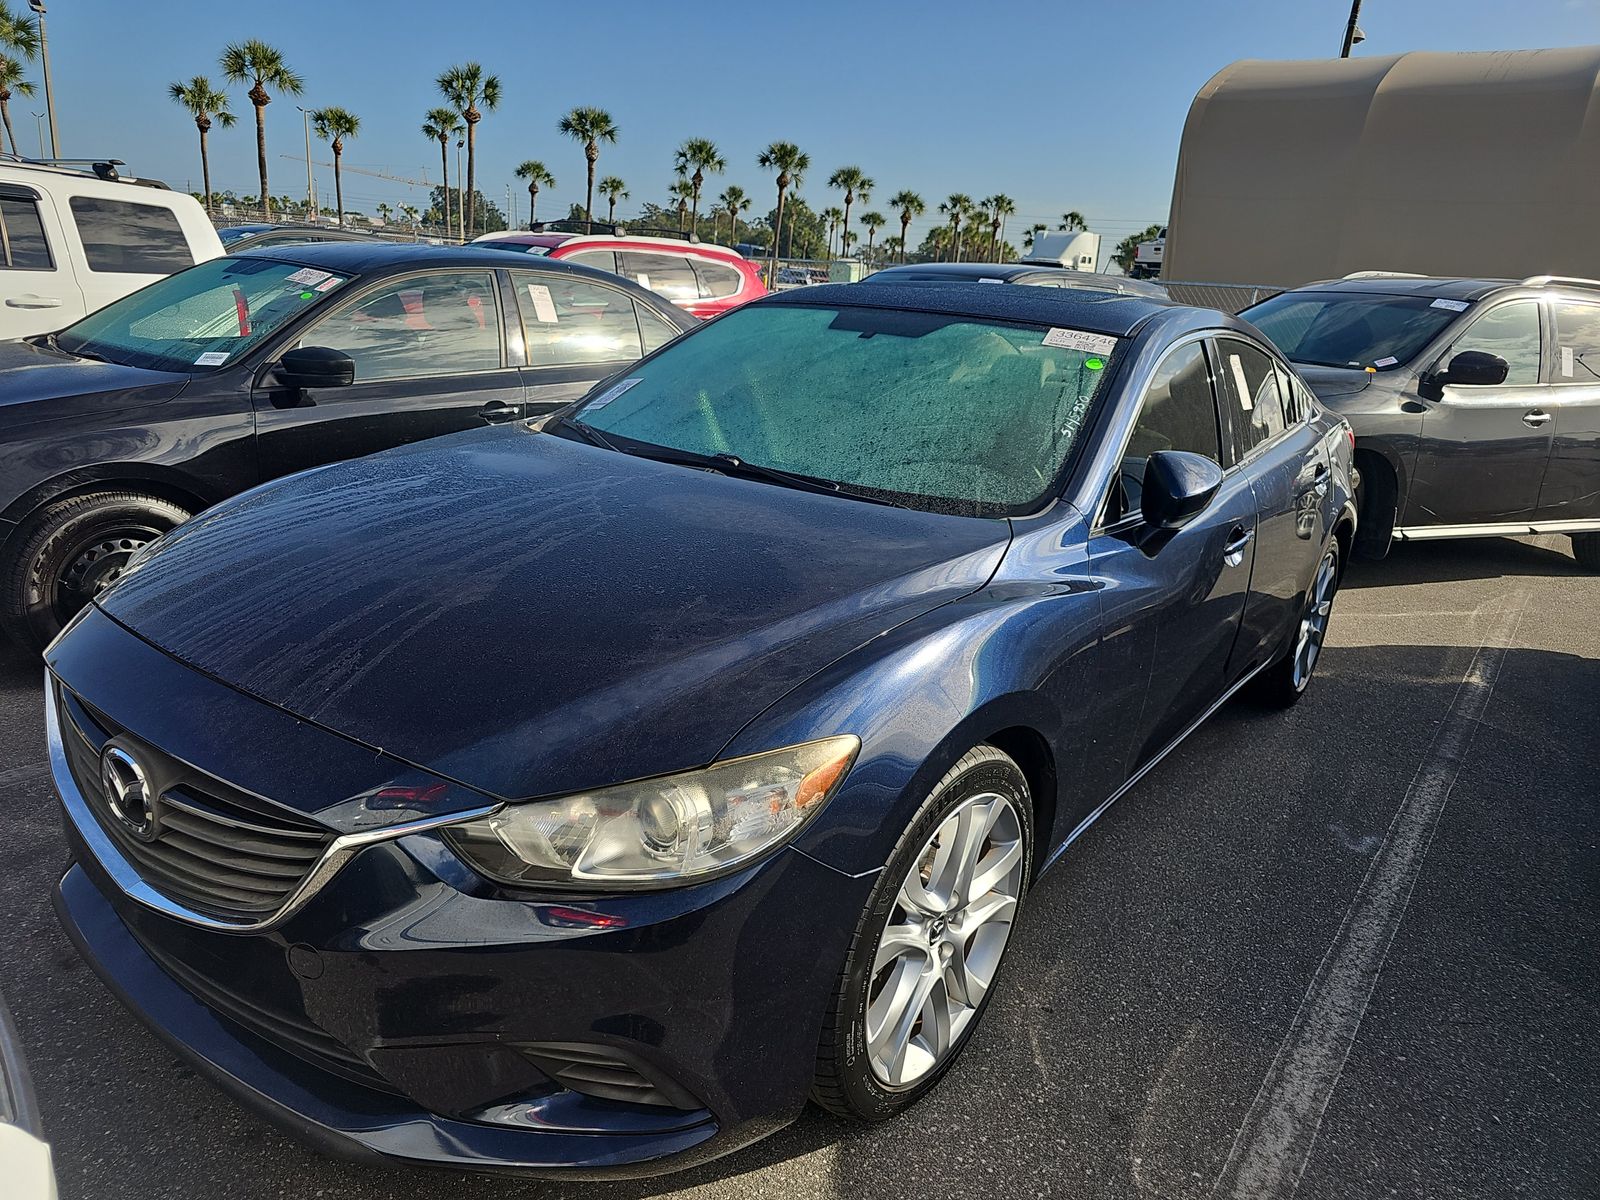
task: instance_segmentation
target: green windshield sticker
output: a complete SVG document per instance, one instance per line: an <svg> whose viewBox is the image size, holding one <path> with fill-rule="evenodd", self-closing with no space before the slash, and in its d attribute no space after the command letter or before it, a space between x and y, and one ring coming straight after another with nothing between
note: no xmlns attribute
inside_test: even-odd
<svg viewBox="0 0 1600 1200"><path fill-rule="evenodd" d="M1088 369L1096 371L1103 369L1104 365L1103 360L1097 357L1091 357L1085 361L1084 366Z"/></svg>
<svg viewBox="0 0 1600 1200"><path fill-rule="evenodd" d="M300 299L305 300L312 300L314 297L314 293L309 291L304 291L300 293Z"/></svg>

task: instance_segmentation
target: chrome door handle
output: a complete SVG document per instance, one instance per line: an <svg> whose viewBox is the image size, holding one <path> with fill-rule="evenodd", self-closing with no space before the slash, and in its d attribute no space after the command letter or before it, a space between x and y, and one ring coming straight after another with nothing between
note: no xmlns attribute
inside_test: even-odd
<svg viewBox="0 0 1600 1200"><path fill-rule="evenodd" d="M480 408L479 415L488 422L495 423L512 420L521 415L521 406L500 400L495 400L487 403Z"/></svg>
<svg viewBox="0 0 1600 1200"><path fill-rule="evenodd" d="M1236 526L1230 536L1230 541L1223 547L1223 561L1228 566L1236 566L1242 564L1244 552L1255 536L1255 531Z"/></svg>
<svg viewBox="0 0 1600 1200"><path fill-rule="evenodd" d="M1326 496L1330 486L1331 476L1327 467L1319 465L1314 476L1314 482L1311 491L1320 499Z"/></svg>
<svg viewBox="0 0 1600 1200"><path fill-rule="evenodd" d="M60 298L32 295L25 295L7 298L5 302L6 306L11 308L32 309L47 309L60 308L63 302Z"/></svg>
<svg viewBox="0 0 1600 1200"><path fill-rule="evenodd" d="M1532 428L1538 428L1552 419L1550 414L1538 409L1527 412L1522 419L1524 424Z"/></svg>

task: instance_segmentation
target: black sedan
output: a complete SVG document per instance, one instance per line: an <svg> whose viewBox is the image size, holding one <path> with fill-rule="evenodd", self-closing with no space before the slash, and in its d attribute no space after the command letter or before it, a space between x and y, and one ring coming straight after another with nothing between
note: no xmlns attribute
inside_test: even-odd
<svg viewBox="0 0 1600 1200"><path fill-rule="evenodd" d="M872 283L912 284L1005 283L1029 286L1075 289L1164 300L1169 298L1167 292L1158 284L1122 276L1082 271L1047 264L966 262L962 263L920 263L888 267L869 276Z"/></svg>
<svg viewBox="0 0 1600 1200"><path fill-rule="evenodd" d="M0 626L26 647L42 647L69 617L115 579L133 553L192 513L272 477L402 444L551 411L697 322L656 295L612 274L535 258L514 261L492 250L361 243L292 246L215 259L155 283L54 334L0 344Z"/></svg>

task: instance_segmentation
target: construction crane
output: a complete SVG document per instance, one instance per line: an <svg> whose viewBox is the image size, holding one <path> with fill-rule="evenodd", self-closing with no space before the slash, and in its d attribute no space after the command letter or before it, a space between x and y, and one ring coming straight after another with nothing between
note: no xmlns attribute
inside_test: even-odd
<svg viewBox="0 0 1600 1200"><path fill-rule="evenodd" d="M426 178L427 168L423 168L424 178L420 180L403 177L383 172L360 168L341 163L340 170L345 173L358 174L413 186L431 189L435 186ZM302 163L306 162L305 157L283 154L281 158ZM312 165L332 169L333 163L312 159Z"/></svg>

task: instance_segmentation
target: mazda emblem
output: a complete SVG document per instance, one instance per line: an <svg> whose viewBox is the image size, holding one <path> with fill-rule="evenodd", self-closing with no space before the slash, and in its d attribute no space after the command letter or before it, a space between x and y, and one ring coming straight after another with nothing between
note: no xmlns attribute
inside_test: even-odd
<svg viewBox="0 0 1600 1200"><path fill-rule="evenodd" d="M145 770L133 755L120 746L111 745L106 747L101 756L101 778L107 803L113 815L136 836L149 837L154 823L154 799Z"/></svg>

